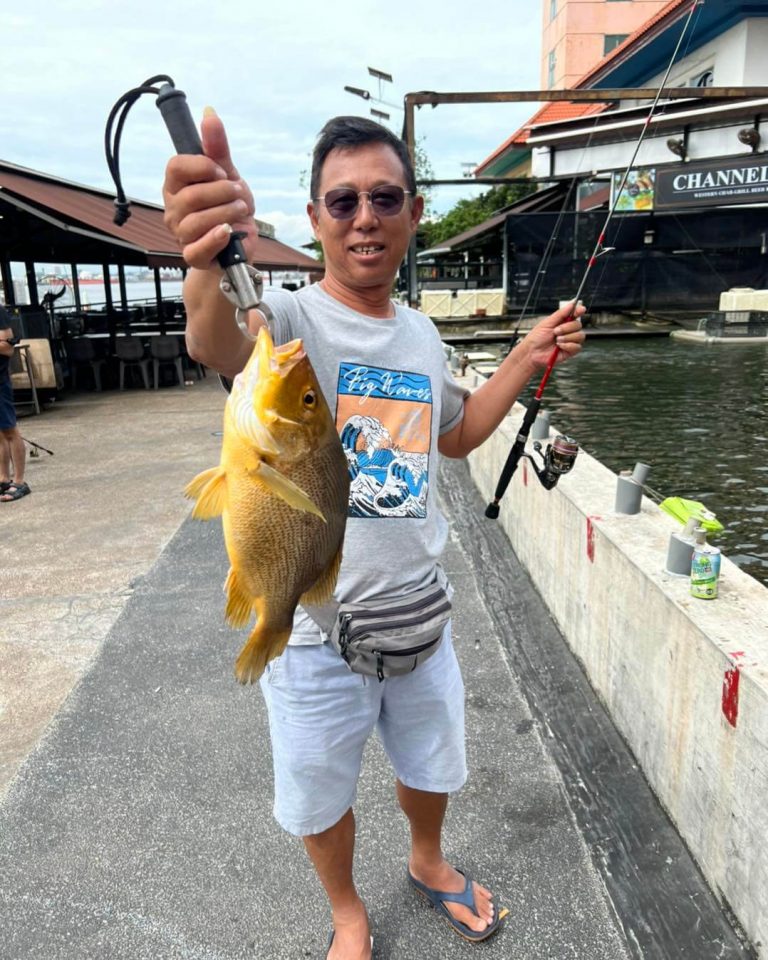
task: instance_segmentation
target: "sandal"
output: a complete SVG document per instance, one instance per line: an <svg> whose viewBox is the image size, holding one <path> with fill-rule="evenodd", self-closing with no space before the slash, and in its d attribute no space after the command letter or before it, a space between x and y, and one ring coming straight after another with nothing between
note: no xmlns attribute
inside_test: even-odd
<svg viewBox="0 0 768 960"><path fill-rule="evenodd" d="M329 953L335 937L335 929L332 928L328 940L326 950L326 959ZM371 950L373 950L373 942L374 944L373 936L370 936L370 942Z"/></svg>
<svg viewBox="0 0 768 960"><path fill-rule="evenodd" d="M6 485L4 490L0 490L0 502L11 502L19 499L31 493L29 485L25 482L18 483L11 482Z"/></svg>
<svg viewBox="0 0 768 960"><path fill-rule="evenodd" d="M494 918L490 925L484 930L479 932L473 930L457 919L453 915L447 908L446 903L451 902L459 903L469 907L477 916L472 885L472 879L463 870L456 869L465 876L465 890L460 893L450 893L430 888L412 876L409 869L407 875L409 880L418 893L422 895L459 936L470 942L480 942L487 939L497 932L509 911L505 909L494 908Z"/></svg>
<svg viewBox="0 0 768 960"><path fill-rule="evenodd" d="M13 485L13 481L0 481L0 495L1 495L7 492L9 488Z"/></svg>

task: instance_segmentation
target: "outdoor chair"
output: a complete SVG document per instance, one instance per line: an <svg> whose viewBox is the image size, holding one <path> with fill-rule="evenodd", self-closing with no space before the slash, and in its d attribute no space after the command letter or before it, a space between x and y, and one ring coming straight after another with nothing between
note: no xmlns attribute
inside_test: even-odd
<svg viewBox="0 0 768 960"><path fill-rule="evenodd" d="M75 337L67 342L66 350L70 366L71 386L74 391L76 388L78 367L85 365L90 366L96 391L100 393L102 389L101 378L101 368L105 362L104 358L97 355L93 342L88 337Z"/></svg>
<svg viewBox="0 0 768 960"><path fill-rule="evenodd" d="M155 391L159 386L159 370L161 365L174 365L178 377L179 385L184 386L184 377L179 339L173 336L164 335L152 337L150 344L150 350L153 360L154 384Z"/></svg>
<svg viewBox="0 0 768 960"><path fill-rule="evenodd" d="M140 368L141 374L145 389L149 389L149 371L150 359L146 354L145 348L140 339L130 336L116 338L115 345L116 354L119 360L119 389L124 391L125 375L126 370Z"/></svg>

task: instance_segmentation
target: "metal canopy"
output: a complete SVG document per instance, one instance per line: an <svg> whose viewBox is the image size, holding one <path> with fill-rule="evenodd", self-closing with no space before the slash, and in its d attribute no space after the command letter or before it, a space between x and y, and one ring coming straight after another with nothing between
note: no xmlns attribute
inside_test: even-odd
<svg viewBox="0 0 768 960"><path fill-rule="evenodd" d="M122 228L113 223L114 206L112 194L91 187L67 182L38 172L0 162L0 261L90 263L184 268L185 264L175 239L163 223L163 210L160 206L132 200L131 217ZM293 269L321 273L324 268L318 261L274 239L262 236L258 238L255 265L263 269Z"/></svg>

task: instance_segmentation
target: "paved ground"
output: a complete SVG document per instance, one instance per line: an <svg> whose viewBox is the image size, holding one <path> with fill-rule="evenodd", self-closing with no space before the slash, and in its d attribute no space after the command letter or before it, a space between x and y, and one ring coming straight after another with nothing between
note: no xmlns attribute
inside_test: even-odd
<svg viewBox="0 0 768 960"><path fill-rule="evenodd" d="M0 811L0 956L4 960L136 960L166 958L287 960L323 957L328 913L299 843L283 834L271 819L271 770L266 722L259 691L237 686L231 668L243 636L223 626L221 589L226 563L218 525L192 522L179 492L191 475L216 461L223 396L210 378L182 389L80 395L22 423L24 435L55 451L30 461L31 498L0 508L4 576L0 644L0 747L7 790ZM578 821L551 747L552 728L521 693L512 648L518 638L547 635L549 644L561 642L520 569L512 569L520 622L501 625L496 610L487 611L482 565L470 560L476 511L462 472L444 474L460 495L445 502L455 529L445 563L458 592L454 636L465 675L471 780L449 808L447 853L498 892L511 913L503 933L481 948L466 946L408 889L405 881L406 831L393 799L391 775L377 742L368 749L358 800L358 878L373 919L376 959L449 960L479 948L487 958L618 960L628 957L730 958L743 955L714 903L706 916L723 930L703 948L686 919L657 922L663 933L642 949L642 927L657 924L651 913L626 921ZM652 850L627 882L653 887ZM680 899L708 899L691 867ZM498 541L483 561L499 572L511 561ZM657 808L646 815L666 822Z"/></svg>

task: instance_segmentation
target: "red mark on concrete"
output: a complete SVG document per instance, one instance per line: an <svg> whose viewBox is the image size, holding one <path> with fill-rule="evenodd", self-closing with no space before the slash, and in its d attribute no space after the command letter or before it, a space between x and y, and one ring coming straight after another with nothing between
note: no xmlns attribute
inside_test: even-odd
<svg viewBox="0 0 768 960"><path fill-rule="evenodd" d="M725 671L724 675L722 695L722 710L727 720L731 726L736 727L738 712L738 698L740 671L738 667L734 667L734 669Z"/></svg>
<svg viewBox="0 0 768 960"><path fill-rule="evenodd" d="M591 563L594 562L595 548L595 528L592 520L598 520L603 518L598 516L592 517L588 516L586 519L587 529L587 555Z"/></svg>
<svg viewBox="0 0 768 960"><path fill-rule="evenodd" d="M523 465L523 480L524 486L528 487L528 473L527 464L524 460Z"/></svg>

